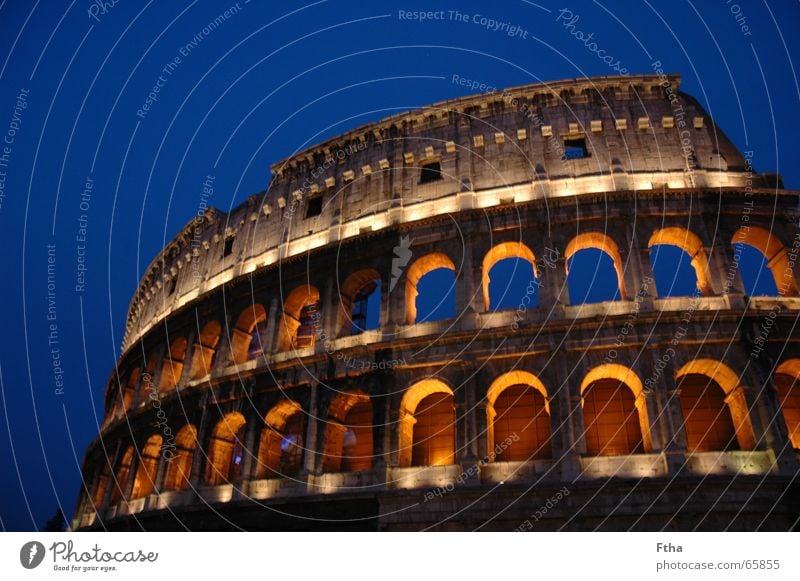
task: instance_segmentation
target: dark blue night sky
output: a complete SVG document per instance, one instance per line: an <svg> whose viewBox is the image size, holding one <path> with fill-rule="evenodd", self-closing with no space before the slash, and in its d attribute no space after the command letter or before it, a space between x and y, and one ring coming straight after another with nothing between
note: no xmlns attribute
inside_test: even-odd
<svg viewBox="0 0 800 581"><path fill-rule="evenodd" d="M796 2L657 1L573 2L388 2L150 1L43 1L0 0L0 240L4 267L0 287L0 423L0 530L39 530L60 505L69 518L76 502L84 449L98 431L104 387L118 356L128 304L146 267L162 248L197 212L205 176L214 177L213 205L226 211L269 185L269 165L325 138L396 112L478 91L453 82L454 74L495 88L584 76L653 72L653 61L683 76L682 89L696 97L740 149L752 151L756 171L782 173L787 188L800 188L800 90L793 63L800 63L800 5ZM656 260L663 295L674 278L675 294L686 294L687 263L663 250ZM604 277L571 281L572 302L601 296ZM576 257L575 270L592 274L607 267L594 256ZM510 266L511 285L525 285L531 276ZM411 20L408 15L419 10L438 11L439 19ZM607 65L590 47L592 42L614 61ZM594 34L588 43L570 32Z"/></svg>

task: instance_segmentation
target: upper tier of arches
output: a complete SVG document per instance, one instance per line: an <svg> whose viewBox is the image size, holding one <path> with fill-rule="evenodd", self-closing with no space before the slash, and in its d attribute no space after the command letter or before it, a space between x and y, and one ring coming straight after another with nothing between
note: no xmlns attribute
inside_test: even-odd
<svg viewBox="0 0 800 581"><path fill-rule="evenodd" d="M252 196L228 214L207 207L207 197L202 197L201 211L154 260L145 273L129 308L124 345L125 349L168 312L218 287L231 278L303 253L399 224L463 210L489 208L507 204L608 192L635 192L715 188L768 188L775 183L746 169L745 159L693 97L679 92L679 76L640 75L570 80L517 87L498 93L473 95L408 112L350 131L272 166L274 176L267 191ZM695 171L686 173L680 123L692 123ZM677 121L671 104L663 95L667 84L681 102L684 121ZM645 106L638 116L631 108L632 100ZM564 156L567 147L583 155ZM644 153L658 149L657 159ZM624 155L620 155L620 139L624 144Z"/></svg>
<svg viewBox="0 0 800 581"><path fill-rule="evenodd" d="M553 303L574 299L573 277L583 276L590 286L598 281L612 284L606 295L578 297L578 302L640 300L645 297L674 297L671 275L678 266L660 264L662 275L643 256L641 260L610 233L587 231L571 237L563 250L549 246L535 250L527 240L497 240L475 261L479 269L468 268L449 247L413 256L398 274L370 266L341 273L342 284L330 284L324 296L316 285L306 282L290 288L275 288L286 297L263 295L263 301L247 302L227 310L228 320L204 320L196 310L191 330L185 335L169 329L168 344L146 348L147 356L138 361L134 353L124 358L108 392L107 416L118 417L136 401L143 402L152 388L164 394L180 385L209 378L213 371L284 353L302 353L318 344L326 346L338 339L397 324L409 325L436 320L436 306L451 304L444 310L458 315L467 308L490 314L504 309L521 315L538 307L551 310ZM720 257L721 247L703 245L701 237L690 229L674 226L656 229L648 238L647 247L652 261L656 249L668 246L685 255L693 290L689 297L709 297L732 292L741 270L753 269L752 277L772 277L777 297L797 297L795 261L800 250L800 239L790 246L758 225L735 230L728 252ZM764 257L760 264L745 264L737 258L737 247L744 243ZM430 287L425 297L418 294L423 281L437 272L449 273L452 281ZM578 269L580 254L592 250L605 259ZM421 322L418 318L418 305L425 300L430 311ZM526 272L530 280L520 279L516 272ZM392 292L393 284L404 288L405 292ZM541 306L542 296L551 301ZM655 278L655 286L646 282Z"/></svg>

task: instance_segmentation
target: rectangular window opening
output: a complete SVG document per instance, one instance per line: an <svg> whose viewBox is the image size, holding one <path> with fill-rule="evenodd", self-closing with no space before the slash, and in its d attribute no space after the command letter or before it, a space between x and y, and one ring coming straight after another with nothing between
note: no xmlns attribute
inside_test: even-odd
<svg viewBox="0 0 800 581"><path fill-rule="evenodd" d="M232 253L234 237L229 237L225 239L223 253L223 258L228 256Z"/></svg>
<svg viewBox="0 0 800 581"><path fill-rule="evenodd" d="M429 163L422 166L421 170L419 183L423 184L437 181L442 179L440 162L432 162L434 163Z"/></svg>
<svg viewBox="0 0 800 581"><path fill-rule="evenodd" d="M308 199L306 213L305 217L308 218L320 215L322 213L323 201L323 195L319 195Z"/></svg>
<svg viewBox="0 0 800 581"><path fill-rule="evenodd" d="M568 139L564 140L564 159L581 159L590 157L586 144L586 140L582 138L578 139Z"/></svg>

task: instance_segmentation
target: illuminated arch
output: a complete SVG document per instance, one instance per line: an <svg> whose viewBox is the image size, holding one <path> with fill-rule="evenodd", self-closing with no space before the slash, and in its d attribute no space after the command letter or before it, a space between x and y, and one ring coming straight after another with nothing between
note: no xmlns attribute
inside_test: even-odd
<svg viewBox="0 0 800 581"><path fill-rule="evenodd" d="M243 450L242 444L243 432L246 422L244 416L238 412L229 412L215 426L210 441L205 474L205 483L211 485L226 484L237 480L240 473Z"/></svg>
<svg viewBox="0 0 800 581"><path fill-rule="evenodd" d="M685 228L677 227L669 227L655 231L648 242L648 248L659 245L669 245L677 247L684 251L691 258L691 264L695 272L697 289L705 296L713 295L709 265L702 241L697 235Z"/></svg>
<svg viewBox="0 0 800 581"><path fill-rule="evenodd" d="M103 461L103 467L99 475L92 498L93 503L95 508L102 507L104 502L106 493L110 478L111 469L107 461Z"/></svg>
<svg viewBox="0 0 800 581"><path fill-rule="evenodd" d="M114 474L114 481L110 501L110 505L114 505L124 498L131 473L132 463L133 465L134 449L130 444L120 458Z"/></svg>
<svg viewBox="0 0 800 581"><path fill-rule="evenodd" d="M261 430L256 477L261 478L292 477L298 475L302 467L302 459L304 435L304 413L300 404L291 400L283 400L271 408L265 417L265 427Z"/></svg>
<svg viewBox="0 0 800 581"><path fill-rule="evenodd" d="M139 402L143 401L149 396L151 392L157 389L157 387L154 382L158 363L159 363L159 358L155 350L149 353L145 358L145 371L142 375L139 388L140 392Z"/></svg>
<svg viewBox="0 0 800 581"><path fill-rule="evenodd" d="M216 350L221 334L222 327L218 321L213 320L205 324L201 332L197 342L194 346L190 372L190 379L194 380L209 376L213 366Z"/></svg>
<svg viewBox="0 0 800 581"><path fill-rule="evenodd" d="M266 312L263 305L256 303L245 308L239 316L236 324L231 334L231 354L234 363L238 364L246 362L250 358L250 349L253 339L253 335L258 325L266 321Z"/></svg>
<svg viewBox="0 0 800 581"><path fill-rule="evenodd" d="M139 464L132 492L132 499L145 497L152 493L155 487L155 483L159 462L163 440L161 435L156 434L149 437L142 450Z"/></svg>
<svg viewBox="0 0 800 581"><path fill-rule="evenodd" d="M414 448L419 445L427 445L435 454L431 455L431 465L450 464L454 463L454 412L450 424L437 429L434 427L431 434L415 434L415 426L418 422L417 412L418 408L423 401L439 394L449 398L450 405L452 405L453 392L447 384L437 379L426 379L416 383L407 389L400 404L399 427L399 466L404 467L411 466L414 459Z"/></svg>
<svg viewBox="0 0 800 581"><path fill-rule="evenodd" d="M587 451L595 455L615 455L635 453L639 447L638 440L645 452L652 452L652 446L645 392L640 377L628 367L618 364L602 364L589 371L584 378L580 390L582 398L581 403L583 409ZM633 418L627 408L631 403L635 407L637 418ZM625 390L620 389L623 384L633 396L627 395Z"/></svg>
<svg viewBox="0 0 800 581"><path fill-rule="evenodd" d="M501 451L501 458L506 455L511 459L529 459L551 457L549 397L546 388L539 378L530 372L515 369L501 375L494 380L487 391L487 428L489 455L491 460L495 460L496 452ZM507 430L498 430L495 422L505 420L517 420ZM498 398L504 395L511 396L508 402L501 401L502 405L498 406ZM539 395L533 397L518 388L525 390L532 389ZM523 412L526 416L517 418L518 412ZM511 393L515 389L520 393Z"/></svg>
<svg viewBox="0 0 800 581"><path fill-rule="evenodd" d="M132 404L140 374L140 367L135 367L128 375L122 395L122 400L121 405L123 414L126 414Z"/></svg>
<svg viewBox="0 0 800 581"><path fill-rule="evenodd" d="M676 374L676 382L680 382L682 378L691 375L703 376L715 382L724 392L724 402L727 406L733 424L733 428L739 448L743 450L752 450L755 446L755 437L750 419L748 405L737 374L728 366L717 360L706 358L701 358L690 361L681 367ZM684 417L685 424L689 421Z"/></svg>
<svg viewBox="0 0 800 581"><path fill-rule="evenodd" d="M407 324L412 325L416 323L417 315L417 310L416 301L418 294L417 286L421 278L432 271L437 269L444 268L455 271L455 264L446 254L436 252L425 255L416 260L409 268L406 273L405 300Z"/></svg>
<svg viewBox="0 0 800 581"><path fill-rule="evenodd" d="M320 324L320 316L319 309L320 293L313 285L303 285L294 289L285 299L279 327L278 352L284 352L293 349L300 349L314 345L316 330Z"/></svg>
<svg viewBox="0 0 800 581"><path fill-rule="evenodd" d="M608 235L600 232L586 232L578 235L571 240L567 246L565 252L565 263L568 276L570 259L579 251L587 249L597 249L603 251L612 259L617 278L620 299L626 299L624 285L621 254L617 245Z"/></svg>
<svg viewBox="0 0 800 581"><path fill-rule="evenodd" d="M197 439L197 431L194 425L188 424L179 430L174 439L175 448L169 461L165 479L164 490L181 490L186 489L189 485L193 460Z"/></svg>
<svg viewBox="0 0 800 581"><path fill-rule="evenodd" d="M778 395L778 399L786 424L790 441L794 448L800 449L800 359L794 358L781 363L775 370L775 384Z"/></svg>
<svg viewBox="0 0 800 581"><path fill-rule="evenodd" d="M162 363L159 389L162 393L175 387L179 382L182 374L188 342L185 337L180 337L172 342L169 349L168 355Z"/></svg>
<svg viewBox="0 0 800 581"><path fill-rule="evenodd" d="M755 226L743 226L736 231L731 240L731 244L746 244L755 248L763 254L767 266L771 272L780 296L798 296L798 290L794 274L793 264L784 245L775 234L763 228Z"/></svg>
<svg viewBox="0 0 800 581"><path fill-rule="evenodd" d="M325 434L323 464L323 472L345 472L371 469L373 449L372 424L372 407L370 397L362 391L357 390L337 394L330 403L325 428Z"/></svg>
<svg viewBox="0 0 800 581"><path fill-rule="evenodd" d="M380 285L380 275L376 270L370 268L360 270L348 276L340 288L339 297L340 297L338 314L337 315L336 332L337 336L346 336L351 334L352 315L356 297L360 291L375 281Z"/></svg>
<svg viewBox="0 0 800 581"><path fill-rule="evenodd" d="M490 273L492 269L499 261L510 258L516 258L528 261L532 266L535 275L538 280L539 273L534 253L530 248L521 243L512 241L498 244L491 248L484 257L482 265L482 285L485 309L489 312L491 299L489 291L490 279Z"/></svg>

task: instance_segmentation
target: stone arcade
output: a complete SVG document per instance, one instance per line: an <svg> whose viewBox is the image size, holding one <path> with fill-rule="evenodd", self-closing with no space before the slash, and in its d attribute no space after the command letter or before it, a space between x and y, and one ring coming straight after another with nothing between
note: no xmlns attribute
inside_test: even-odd
<svg viewBox="0 0 800 581"><path fill-rule="evenodd" d="M573 80L514 88L440 103L359 128L277 163L268 192L252 196L228 214L210 208L189 223L150 265L130 305L122 353L108 382L101 435L88 448L83 466L84 483L73 522L74 529L425 530L582 530L787 529L797 522L800 431L800 350L794 325L800 306L797 270L798 192L785 190L776 176L754 174L745 159L692 97L679 92L678 76L645 75ZM590 248L606 254L615 300L571 304L567 284L571 258ZM686 253L697 279L692 296L666 296L651 266L651 251L666 244ZM426 321L418 308L426 276L435 271L452 277L454 318ZM743 245L762 253L777 296L746 296L738 257ZM510 307L497 296L498 264L508 259L527 266L535 283ZM378 324L365 324L364 306L378 300ZM686 127L677 127L671 95L679 95ZM694 154L687 169L686 138Z"/></svg>

